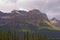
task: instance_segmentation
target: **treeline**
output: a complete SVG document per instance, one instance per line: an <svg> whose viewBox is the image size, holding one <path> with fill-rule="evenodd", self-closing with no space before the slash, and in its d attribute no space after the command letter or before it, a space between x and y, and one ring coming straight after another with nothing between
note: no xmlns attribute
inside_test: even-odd
<svg viewBox="0 0 60 40"><path fill-rule="evenodd" d="M52 38L48 39L47 35L43 34L45 35L41 35L37 33L38 34L31 34L28 32L22 32L24 33L19 35L17 32L12 33L10 29L7 31L0 30L0 40L58 40L56 38L54 39L50 39Z"/></svg>

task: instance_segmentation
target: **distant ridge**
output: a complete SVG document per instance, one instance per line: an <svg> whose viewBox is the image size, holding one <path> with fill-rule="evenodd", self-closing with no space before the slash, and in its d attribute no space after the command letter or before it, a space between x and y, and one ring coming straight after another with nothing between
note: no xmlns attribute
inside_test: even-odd
<svg viewBox="0 0 60 40"><path fill-rule="evenodd" d="M60 27L60 20L59 20L54 17L55 18L53 18L50 20L51 24L52 24L58 27L59 29Z"/></svg>

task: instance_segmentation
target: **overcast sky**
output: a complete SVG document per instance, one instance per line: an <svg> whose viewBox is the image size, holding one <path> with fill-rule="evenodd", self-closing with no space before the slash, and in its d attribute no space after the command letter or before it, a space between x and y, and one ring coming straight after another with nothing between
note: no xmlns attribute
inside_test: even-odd
<svg viewBox="0 0 60 40"><path fill-rule="evenodd" d="M9 12L15 9L17 10L22 9L30 10L31 9L36 9L34 8L41 10L42 12L47 14L48 18L50 18L57 17L55 18L60 19L60 0L0 0L0 11L7 12Z"/></svg>

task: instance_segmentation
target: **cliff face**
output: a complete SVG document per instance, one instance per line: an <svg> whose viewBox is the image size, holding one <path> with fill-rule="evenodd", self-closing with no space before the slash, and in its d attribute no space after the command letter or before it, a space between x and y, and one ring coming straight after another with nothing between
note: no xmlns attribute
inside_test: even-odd
<svg viewBox="0 0 60 40"><path fill-rule="evenodd" d="M29 23L34 25L39 26L39 24L45 22L46 21L50 22L49 21L46 14L42 13L37 9L34 9L27 12L25 11L21 11L15 10L10 13L6 13L0 12L0 20L1 18L0 22L2 20L2 22L3 20L2 25L4 21L5 24L5 22L9 23L10 20L10 22L14 21L14 23L17 22L22 22ZM8 21L5 21L6 20ZM2 23L0 23L0 24L1 24Z"/></svg>

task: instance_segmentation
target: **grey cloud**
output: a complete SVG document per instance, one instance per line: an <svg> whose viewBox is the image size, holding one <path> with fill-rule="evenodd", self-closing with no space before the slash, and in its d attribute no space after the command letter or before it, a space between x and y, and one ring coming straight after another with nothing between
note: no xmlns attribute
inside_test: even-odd
<svg viewBox="0 0 60 40"><path fill-rule="evenodd" d="M15 3L18 1L16 0L9 0L6 2L10 2Z"/></svg>
<svg viewBox="0 0 60 40"><path fill-rule="evenodd" d="M42 12L45 12L49 16L49 18L54 17L54 16L57 17L57 16L60 17L60 0L27 0L23 2L19 2L19 0L8 0L10 2L14 3L14 6L11 6L11 9L13 9L13 7L16 9L20 9L21 8L30 10L30 9L34 9L37 8L37 9L40 9ZM9 6L9 5L8 5ZM10 7L9 7L10 8ZM57 15L58 14L58 15Z"/></svg>

